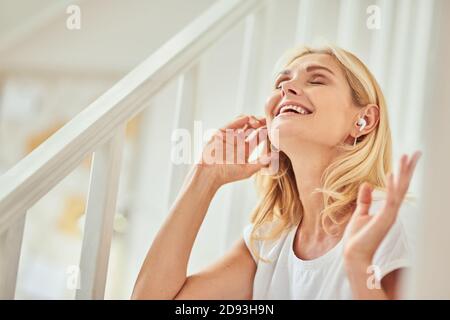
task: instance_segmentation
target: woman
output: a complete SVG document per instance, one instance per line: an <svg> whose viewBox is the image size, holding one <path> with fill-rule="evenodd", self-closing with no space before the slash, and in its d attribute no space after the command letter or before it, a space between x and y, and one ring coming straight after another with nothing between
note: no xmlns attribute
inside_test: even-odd
<svg viewBox="0 0 450 320"><path fill-rule="evenodd" d="M172 208L169 216L155 238L139 274L132 297L140 299L398 299L401 274L409 264L407 242L398 215L420 153L415 153L412 157L402 156L398 174L391 174L391 139L386 106L380 87L370 72L358 58L343 49L330 46L321 49L297 48L287 52L278 62L283 69L276 77L273 90L265 105L265 118L258 119L253 116L242 116L219 130L206 146L201 160L193 167ZM187 277L187 266L193 244L209 205L217 190L224 184L250 177L256 173L261 200L252 215L251 222L244 230L244 237L221 259L203 271ZM257 161L247 161L255 146L268 140L268 152ZM377 204L372 197L374 188L384 195ZM231 147L234 162L222 161ZM368 213L373 201L380 209L376 214ZM262 173L267 166L278 169L270 175ZM244 163L237 163L240 154L244 156ZM244 145L244 151L239 151L239 145Z"/></svg>

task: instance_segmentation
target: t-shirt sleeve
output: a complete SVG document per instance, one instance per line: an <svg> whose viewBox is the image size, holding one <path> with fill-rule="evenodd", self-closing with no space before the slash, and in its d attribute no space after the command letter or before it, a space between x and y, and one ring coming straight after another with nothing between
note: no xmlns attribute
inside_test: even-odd
<svg viewBox="0 0 450 320"><path fill-rule="evenodd" d="M253 247L253 251L250 242L250 235L252 231L253 227L253 225L251 224L249 224L245 226L243 232L243 237L248 249L256 263L257 261L257 259L254 253L255 249L259 255L260 250L260 244L258 240L254 240L252 243Z"/></svg>
<svg viewBox="0 0 450 320"><path fill-rule="evenodd" d="M402 217L406 211L410 210L410 205L404 202L401 207L399 214L395 222L381 243L374 256L373 265L376 275L381 279L386 275L397 269L410 267L412 262L411 250L405 228L402 221Z"/></svg>

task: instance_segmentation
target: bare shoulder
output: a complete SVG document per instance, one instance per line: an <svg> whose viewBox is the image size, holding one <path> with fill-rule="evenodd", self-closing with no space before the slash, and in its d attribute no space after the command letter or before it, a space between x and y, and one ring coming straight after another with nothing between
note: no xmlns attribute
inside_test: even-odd
<svg viewBox="0 0 450 320"><path fill-rule="evenodd" d="M231 248L226 254L214 263L198 273L188 276L183 286L174 299L252 299L253 282L256 271L256 264L250 252L247 247L243 238L240 238Z"/></svg>

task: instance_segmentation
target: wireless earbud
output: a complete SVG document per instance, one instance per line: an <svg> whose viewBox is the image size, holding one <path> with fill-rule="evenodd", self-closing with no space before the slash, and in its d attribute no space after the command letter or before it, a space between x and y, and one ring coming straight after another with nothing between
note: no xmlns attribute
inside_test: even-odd
<svg viewBox="0 0 450 320"><path fill-rule="evenodd" d="M366 120L363 118L359 118L357 124L360 128L359 127L359 131L362 131L365 127L367 124Z"/></svg>
<svg viewBox="0 0 450 320"><path fill-rule="evenodd" d="M359 130L360 132L366 127L367 123L367 121L362 117L360 117L357 122L356 125L360 127ZM354 142L353 146L356 146L356 144L358 136L356 136L354 140Z"/></svg>

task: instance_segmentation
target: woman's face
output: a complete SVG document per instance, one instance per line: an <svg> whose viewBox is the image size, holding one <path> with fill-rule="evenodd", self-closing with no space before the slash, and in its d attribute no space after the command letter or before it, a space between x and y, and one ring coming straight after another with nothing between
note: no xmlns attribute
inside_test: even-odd
<svg viewBox="0 0 450 320"><path fill-rule="evenodd" d="M293 148L311 145L321 145L327 147L333 147L343 142L347 139L357 120L359 108L352 101L350 87L343 72L332 56L325 54L308 54L293 61L277 78L274 84L275 88L266 102L265 110L270 139L275 147L283 151ZM281 108L286 105L294 105L294 111L291 107Z"/></svg>

